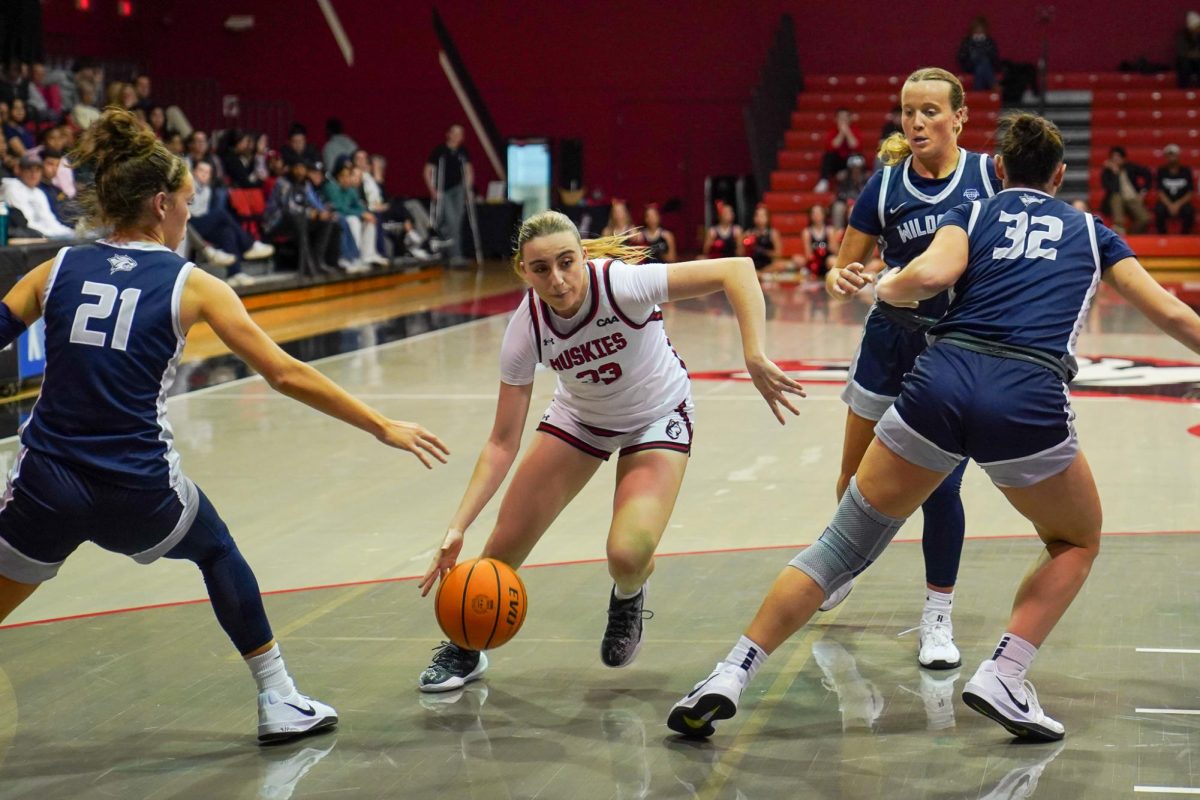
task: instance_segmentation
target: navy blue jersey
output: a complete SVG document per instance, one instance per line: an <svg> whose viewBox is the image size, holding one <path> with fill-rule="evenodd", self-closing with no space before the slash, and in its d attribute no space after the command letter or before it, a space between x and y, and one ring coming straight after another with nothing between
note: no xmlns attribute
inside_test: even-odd
<svg viewBox="0 0 1200 800"><path fill-rule="evenodd" d="M147 489L178 486L180 474L172 431L166 419L166 400L186 339L178 316L183 287L193 265L163 246L149 243L99 243L60 250L46 285L42 308L45 325L46 368L40 396L21 434L22 444L32 450L71 463L118 485Z"/></svg>
<svg viewBox="0 0 1200 800"><path fill-rule="evenodd" d="M1104 270L1133 254L1125 241L1095 218L1043 192L1015 187L1003 191L991 199L964 204L946 214L941 225L963 228L969 236L968 266L954 287L951 307L930 332L933 336L955 331L1006 344L1036 349L1067 361L1072 371L1076 340L1084 322L1087 310Z"/></svg>
<svg viewBox="0 0 1200 800"><path fill-rule="evenodd" d="M853 207L849 224L861 232L878 237L882 259L890 267L902 267L927 249L943 215L961 203L991 197L1002 188L990 157L960 149L958 163L953 174L943 179L923 178L912 168L912 155L899 165L885 168L873 174ZM944 294L921 302L916 312L927 317L939 318L950 302Z"/></svg>

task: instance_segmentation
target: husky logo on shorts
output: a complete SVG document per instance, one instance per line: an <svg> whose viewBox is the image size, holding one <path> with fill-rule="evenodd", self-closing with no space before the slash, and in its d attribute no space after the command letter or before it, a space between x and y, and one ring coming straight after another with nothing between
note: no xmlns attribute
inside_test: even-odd
<svg viewBox="0 0 1200 800"><path fill-rule="evenodd" d="M972 187L967 189L963 192L963 197L968 201L974 201L978 199L980 195L978 190Z"/></svg>
<svg viewBox="0 0 1200 800"><path fill-rule="evenodd" d="M682 430L682 425L678 420L672 419L668 424L665 431L667 436L672 440L676 440L680 437Z"/></svg>
<svg viewBox="0 0 1200 800"><path fill-rule="evenodd" d="M131 271L137 266L137 262L130 256L123 254L118 254L111 257L107 260L111 267L110 271L110 275L120 271Z"/></svg>

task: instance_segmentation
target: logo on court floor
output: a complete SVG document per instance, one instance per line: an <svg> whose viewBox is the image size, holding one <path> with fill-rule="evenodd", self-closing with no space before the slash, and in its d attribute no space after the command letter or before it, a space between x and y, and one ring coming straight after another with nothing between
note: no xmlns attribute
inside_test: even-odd
<svg viewBox="0 0 1200 800"><path fill-rule="evenodd" d="M1118 396L1138 399L1173 402L1200 403L1200 363L1142 357L1102 356L1078 357L1079 373L1071 385L1072 395L1088 397ZM843 360L815 360L782 360L775 362L794 379L803 384L828 385L842 385L848 378L849 361ZM750 381L749 374L740 369L690 373L693 380L727 381Z"/></svg>
<svg viewBox="0 0 1200 800"><path fill-rule="evenodd" d="M125 254L118 254L111 257L107 260L110 265L110 275L120 271L131 271L137 266L137 262L131 257Z"/></svg>

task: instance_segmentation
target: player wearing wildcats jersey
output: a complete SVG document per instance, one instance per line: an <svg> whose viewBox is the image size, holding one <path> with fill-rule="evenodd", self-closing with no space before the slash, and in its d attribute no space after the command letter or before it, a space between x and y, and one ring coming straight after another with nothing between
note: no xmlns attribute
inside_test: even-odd
<svg viewBox="0 0 1200 800"><path fill-rule="evenodd" d="M557 516L612 454L618 454L614 510L607 541L608 567L614 583L608 602L608 624L601 643L601 660L611 668L631 664L641 645L645 583L654 568L654 553L667 524L685 472L693 436L693 408L689 375L666 335L659 303L725 291L738 322L747 366L754 383L782 425L784 418L780 406L797 414L788 394L803 395L802 388L763 355L765 306L751 259L734 257L676 264L632 265L624 260L641 260L646 251L628 245L624 235L583 242L571 220L558 212L545 212L527 219L519 230L514 268L531 287L508 325L501 352L501 380L495 422L463 498L421 586L423 596L453 566L463 546L464 533L498 489L515 460L520 445L537 363L555 371L556 392L502 501L496 524L481 553L518 568ZM480 677L488 665L484 654L444 643L418 681L422 692L450 691Z"/></svg>
<svg viewBox="0 0 1200 800"><path fill-rule="evenodd" d="M191 325L203 321L278 391L371 434L385 444L413 452L429 467L427 454L444 462L442 442L418 425L389 420L340 389L317 371L285 354L250 318L238 297L223 283L173 253L184 236L193 189L187 167L126 110L109 109L89 128L71 162L94 171L96 186L82 196L93 226L111 226L113 233L99 243L66 249L22 278L0 303L0 347L6 346L39 317L45 320L46 370L40 396L20 436L21 444L0 509L0 622L55 573L84 540L146 564L161 557L190 560L199 566L219 623L244 658L258 686L259 741L281 741L337 724L335 709L299 693L284 664L265 613L255 577L209 499L181 470L165 403Z"/></svg>
<svg viewBox="0 0 1200 800"><path fill-rule="evenodd" d="M948 212L924 255L879 279L877 297L897 307L913 307L953 287L954 300L930 334L933 342L918 358L897 399L880 420L874 439L828 527L816 543L793 559L776 580L757 615L724 662L671 710L669 727L685 735L710 736L713 721L734 715L745 685L771 653L809 620L825 597L876 559L904 522L962 461L974 458L1017 511L1031 521L1045 548L1018 588L1004 635L964 688L963 701L1021 739L1061 740L1065 726L1045 714L1026 675L1036 654L1083 585L1100 548L1101 509L1095 483L1076 436L1067 385L1075 372L1075 345L1100 280L1105 281L1163 331L1200 354L1200 317L1147 274L1124 242L1096 219L1054 198L1065 173L1062 136L1052 122L1028 113L1008 119L998 142L997 170L1005 189L993 198L973 201Z"/></svg>
<svg viewBox="0 0 1200 800"><path fill-rule="evenodd" d="M895 267L908 263L927 249L942 216L960 203L991 197L1000 187L990 158L958 148L957 139L967 118L962 85L954 75L942 69L928 68L911 73L901 89L902 131L881 143L880 155L886 166L871 177L855 205L838 254L838 268L827 274L827 288L836 299L847 299L859 290L874 271L862 268L878 243L884 265ZM925 300L917 309L902 309L878 301L869 314L842 398L849 405L837 494L841 499L874 435L875 426L899 394L901 382L926 344L925 331L947 308L948 297L943 295ZM959 493L965 462L924 503L923 551L926 568L926 601L919 626L918 663L924 668L949 670L960 666L961 657L953 637L951 610L965 531L964 513ZM833 608L850 591L852 581L824 603L823 609Z"/></svg>

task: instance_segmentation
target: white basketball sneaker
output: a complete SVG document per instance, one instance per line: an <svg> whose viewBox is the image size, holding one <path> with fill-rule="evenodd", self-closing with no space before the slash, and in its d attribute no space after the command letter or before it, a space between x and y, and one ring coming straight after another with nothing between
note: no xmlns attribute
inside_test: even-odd
<svg viewBox="0 0 1200 800"><path fill-rule="evenodd" d="M854 578L851 579L828 595L823 603L820 605L818 610L822 612L827 612L833 609L839 605L848 597L854 586Z"/></svg>
<svg viewBox="0 0 1200 800"><path fill-rule="evenodd" d="M746 672L739 667L720 661L712 673L704 680L697 684L691 692L675 704L668 717L667 724L670 729L684 736L692 738L708 738L716 731L712 722L731 718L736 714L741 695L745 687Z"/></svg>
<svg viewBox="0 0 1200 800"><path fill-rule="evenodd" d="M282 697L275 691L261 692L258 697L258 739L260 743L277 743L336 726L338 719L337 713L332 707L307 697L294 690L288 697Z"/></svg>
<svg viewBox="0 0 1200 800"><path fill-rule="evenodd" d="M901 636L914 630L919 631L919 642L918 661L921 667L928 669L941 670L955 669L961 666L961 654L954 641L952 620L948 613L943 613L936 610L926 609L918 626L900 634Z"/></svg>
<svg viewBox="0 0 1200 800"><path fill-rule="evenodd" d="M1032 683L1000 674L996 669L996 661L988 660L982 663L974 675L966 684L962 695L964 703L974 710L997 722L1017 738L1035 741L1057 741L1065 736L1065 726L1043 713Z"/></svg>

